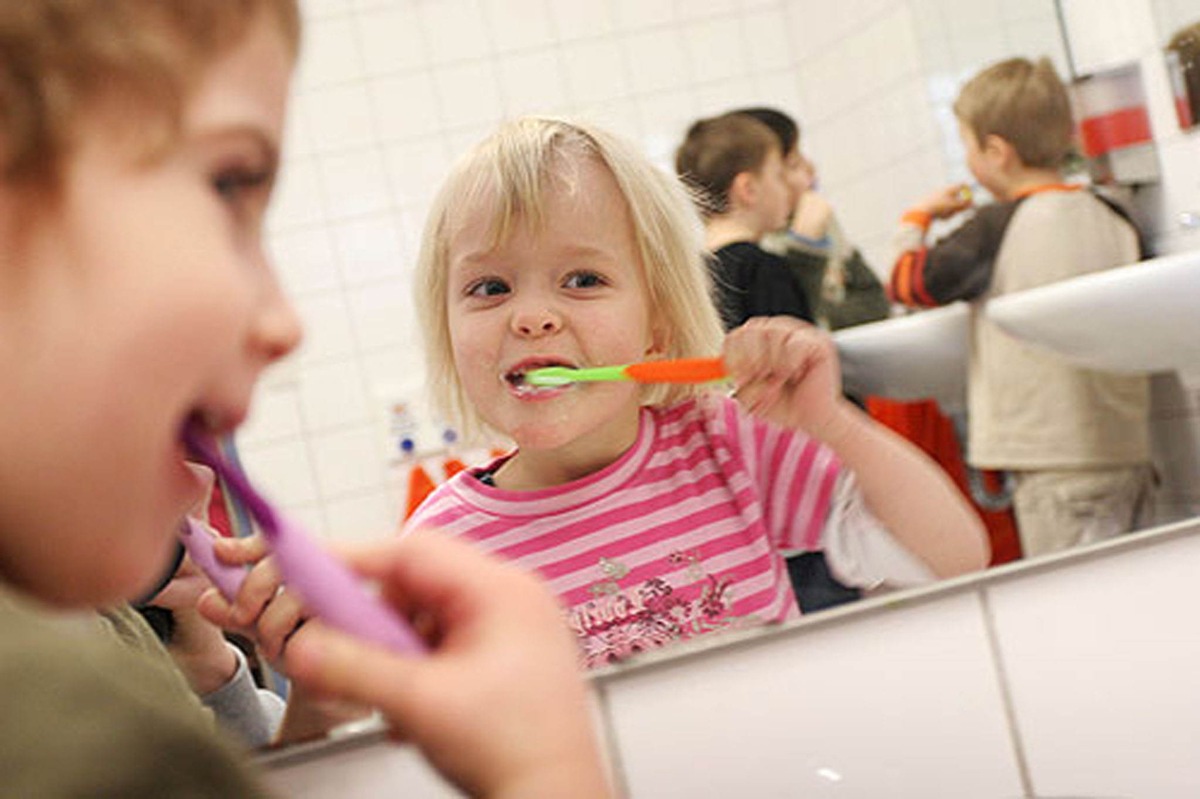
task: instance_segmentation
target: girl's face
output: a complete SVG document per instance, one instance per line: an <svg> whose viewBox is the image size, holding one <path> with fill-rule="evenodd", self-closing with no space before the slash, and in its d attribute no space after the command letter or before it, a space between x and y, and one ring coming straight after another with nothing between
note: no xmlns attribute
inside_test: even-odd
<svg viewBox="0 0 1200 799"><path fill-rule="evenodd" d="M448 251L448 320L456 369L469 400L488 424L514 439L520 448L519 460L550 459L584 474L614 461L637 437L639 390L633 383L599 383L535 390L519 382L522 372L545 365L585 367L636 362L661 351L628 208L609 169L593 159L579 159L577 190L549 189L544 227L536 231L521 223L501 245L491 247L488 235L493 209L485 202L466 210Z"/></svg>
<svg viewBox="0 0 1200 799"><path fill-rule="evenodd" d="M184 106L180 136L160 158L150 161L96 117L65 165L61 200L20 231L0 221L0 368L6 377L0 444L0 571L2 579L56 604L92 606L138 595L160 575L181 517L204 488L185 464L180 432L188 417L202 414L216 433L229 432L245 418L260 370L298 344L299 324L269 268L261 241L263 217L276 168L292 59L283 38L261 16L239 44L209 66ZM13 189L0 184L0 220L22 199Z"/></svg>

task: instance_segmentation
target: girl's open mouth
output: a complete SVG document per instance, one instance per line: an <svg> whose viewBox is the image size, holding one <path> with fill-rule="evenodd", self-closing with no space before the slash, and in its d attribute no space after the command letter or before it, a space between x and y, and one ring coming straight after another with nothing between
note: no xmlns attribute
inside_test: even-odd
<svg viewBox="0 0 1200 799"><path fill-rule="evenodd" d="M529 383L525 380L525 374L535 369L551 366L562 366L571 367L575 365L563 359L553 358L530 358L520 362L503 374L502 379L508 386L510 393L519 398L528 399L553 397L567 390L570 386L536 386Z"/></svg>

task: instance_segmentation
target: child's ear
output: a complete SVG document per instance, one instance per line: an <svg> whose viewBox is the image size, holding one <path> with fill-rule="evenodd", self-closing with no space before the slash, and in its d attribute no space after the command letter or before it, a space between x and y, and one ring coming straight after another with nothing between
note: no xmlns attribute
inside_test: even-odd
<svg viewBox="0 0 1200 799"><path fill-rule="evenodd" d="M729 208L752 206L758 191L758 182L755 174L750 172L740 172L734 178L730 185L729 192Z"/></svg>
<svg viewBox="0 0 1200 799"><path fill-rule="evenodd" d="M1016 151L1012 144L1004 138L994 134L989 134L983 140L981 149L984 155L996 165L1005 168L1010 168L1018 163Z"/></svg>
<svg viewBox="0 0 1200 799"><path fill-rule="evenodd" d="M668 354L671 341L669 329L665 322L658 321L652 324L650 342L644 354L647 356L662 356Z"/></svg>

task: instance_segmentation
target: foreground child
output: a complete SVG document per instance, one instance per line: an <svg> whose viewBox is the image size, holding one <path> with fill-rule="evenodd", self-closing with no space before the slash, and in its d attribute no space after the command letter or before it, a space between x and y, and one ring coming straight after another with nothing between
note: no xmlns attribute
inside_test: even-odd
<svg viewBox="0 0 1200 799"><path fill-rule="evenodd" d="M438 489L409 521L409 529L434 524L544 575L565 603L588 664L593 666L713 630L796 617L798 612L780 551L825 548L837 574L853 584L913 583L983 567L987 550L978 519L940 470L913 447L875 423L842 398L831 339L805 323L786 317L753 319L723 339L709 293L701 242L688 197L675 179L658 171L629 145L604 133L562 121L531 118L506 125L457 166L434 204L419 267L419 302L428 339L430 378L448 411L512 437L518 448L484 467L461 473ZM737 390L737 400L693 387L641 389L632 383L587 384L535 390L521 380L526 371L549 364L580 367L712 354L720 350Z"/></svg>
<svg viewBox="0 0 1200 799"><path fill-rule="evenodd" d="M198 1L194 0L24 0L0 4L0 367L4 374L0 475L0 770L6 795L26 797L260 796L262 791L161 667L69 620L146 593L166 564L178 524L204 487L186 464L181 432L186 420L202 415L217 435L230 432L244 418L260 371L295 347L300 331L263 254L261 224L277 165L287 92L298 38L298 12L293 0ZM404 660L311 623L298 632L287 653L294 678L322 693L374 704L452 780L474 796L601 796L605 791L569 636L562 632L553 601L529 578L451 542L419 538L370 553L355 564L382 584L389 601L432 614L440 633L430 657Z"/></svg>

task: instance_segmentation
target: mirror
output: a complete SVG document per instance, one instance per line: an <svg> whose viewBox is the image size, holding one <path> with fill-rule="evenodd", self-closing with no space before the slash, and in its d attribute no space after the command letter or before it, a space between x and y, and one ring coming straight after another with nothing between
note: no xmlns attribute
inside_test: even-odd
<svg viewBox="0 0 1200 799"><path fill-rule="evenodd" d="M689 121L737 106L772 105L794 114L802 125L803 147L820 169L822 184L848 234L880 274L889 267L892 227L908 203L939 185L969 178L950 107L961 81L988 63L1013 55L1049 55L1065 78L1070 72L1054 0L862 0L852 3L788 0L647 3L636 0L560 3L549 0L362 0L312 0L304 4L307 28L281 183L270 218L270 242L285 283L306 322L307 337L298 354L268 376L238 445L244 465L276 500L317 532L331 537L392 531L399 523L408 465L396 448L398 434L412 437L418 459L446 453L440 425L424 408L418 336L408 287L426 206L453 158L505 117L536 111L586 116L639 143L666 169Z"/></svg>

